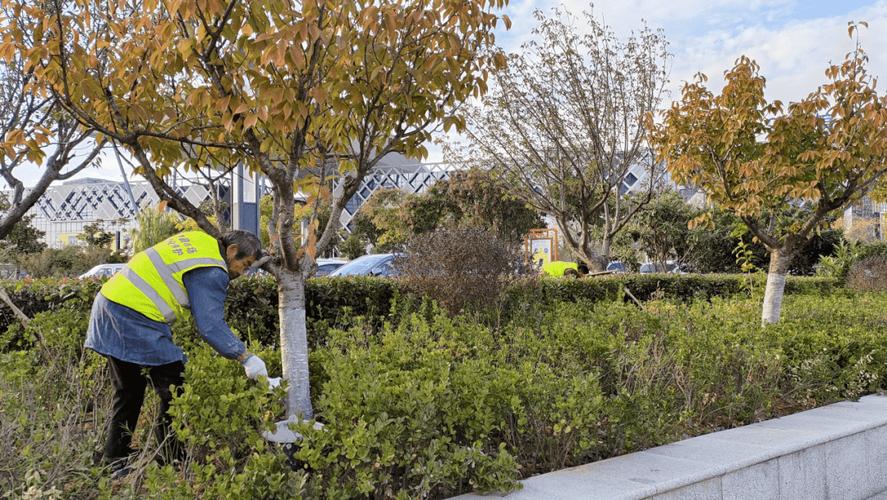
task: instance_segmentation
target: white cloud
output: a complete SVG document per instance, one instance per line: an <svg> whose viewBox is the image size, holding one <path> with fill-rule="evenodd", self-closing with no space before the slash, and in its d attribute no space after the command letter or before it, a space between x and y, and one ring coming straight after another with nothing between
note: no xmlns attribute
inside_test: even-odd
<svg viewBox="0 0 887 500"><path fill-rule="evenodd" d="M720 89L723 71L730 68L739 56L745 54L756 60L768 82L768 97L794 101L805 96L824 80L823 73L829 61L840 61L854 44L847 36L847 20L867 20L871 28L862 30L863 45L870 57L870 70L873 75L887 75L887 37L881 35L887 27L887 0L879 0L874 4L836 16L800 20L791 18L808 7L796 0L601 0L594 2L594 15L602 19L619 35L641 27L643 18L651 28L663 28L673 54L670 91L677 98L682 82L690 80L698 71L708 74L712 87ZM592 5L586 0L526 0L513 4L508 10L515 23L509 35L499 36L499 42L509 51L517 50L535 24L531 14L536 8L550 15L552 8L559 6L581 19L581 13Z"/></svg>
<svg viewBox="0 0 887 500"><path fill-rule="evenodd" d="M699 30L720 26L742 23L750 19L775 18L785 14L792 6L797 4L797 0L672 0L668 1L656 0L600 0L594 2L594 14L601 17L618 32L625 32L639 27L643 18L652 26L663 27L668 31L677 26L682 32L688 29ZM563 5L570 12L577 14L589 9L590 2L581 0L550 1L545 0L543 10L549 10L551 6Z"/></svg>
<svg viewBox="0 0 887 500"><path fill-rule="evenodd" d="M735 31L720 30L688 37L675 53L671 87L676 91L682 81L687 81L697 72L701 71L710 77L711 87L718 89L723 85L722 75L740 55L747 55L760 63L760 72L767 80L767 98L788 101L800 100L825 80L824 72L829 62L840 62L855 44L847 35L847 21L852 20L868 20L870 28L861 30L861 43L870 57L869 70L872 75L887 75L887 38L881 34L887 26L887 1L882 0L873 5L850 12L844 15L789 22L777 27L768 27L761 23L748 24Z"/></svg>

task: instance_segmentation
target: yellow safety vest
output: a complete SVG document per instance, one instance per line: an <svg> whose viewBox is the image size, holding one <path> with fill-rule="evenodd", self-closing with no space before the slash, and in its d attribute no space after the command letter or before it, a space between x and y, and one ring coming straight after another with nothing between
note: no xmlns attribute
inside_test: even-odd
<svg viewBox="0 0 887 500"><path fill-rule="evenodd" d="M543 263L542 270L545 275L556 277L563 277L567 269L573 269L578 271L578 264L574 262L558 261Z"/></svg>
<svg viewBox="0 0 887 500"><path fill-rule="evenodd" d="M187 271L203 267L221 267L227 271L227 267L221 254L217 240L209 234L199 231L187 231L171 237L152 247L133 256L124 268L109 279L102 287L100 293L109 300L132 309L155 321L170 323L176 319L185 316L189 307L189 299L182 278Z"/></svg>

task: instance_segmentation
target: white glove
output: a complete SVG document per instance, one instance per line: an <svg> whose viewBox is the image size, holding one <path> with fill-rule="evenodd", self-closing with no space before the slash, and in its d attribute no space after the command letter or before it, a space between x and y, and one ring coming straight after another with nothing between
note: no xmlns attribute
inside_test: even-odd
<svg viewBox="0 0 887 500"><path fill-rule="evenodd" d="M257 355L251 355L247 360L242 363L247 377L253 380L257 380L259 376L267 377L268 375L267 369L265 363Z"/></svg>
<svg viewBox="0 0 887 500"><path fill-rule="evenodd" d="M268 379L269 389L273 389L277 388L280 384L281 382L281 378L279 377L275 377L271 378L269 377Z"/></svg>

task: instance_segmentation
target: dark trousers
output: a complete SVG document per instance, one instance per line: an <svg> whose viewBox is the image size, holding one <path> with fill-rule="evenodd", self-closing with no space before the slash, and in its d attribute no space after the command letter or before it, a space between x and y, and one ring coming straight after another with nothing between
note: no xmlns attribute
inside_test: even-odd
<svg viewBox="0 0 887 500"><path fill-rule="evenodd" d="M123 361L112 357L108 357L112 383L114 393L112 410L103 457L104 463L110 463L125 457L133 451L131 445L132 433L136 426L143 403L146 386L150 384L160 398L160 408L154 429L158 444L163 444L161 460L165 462L182 457L182 447L171 431L171 418L168 413L173 394L170 387L177 391L183 384L184 363L178 362L157 366L144 366Z"/></svg>

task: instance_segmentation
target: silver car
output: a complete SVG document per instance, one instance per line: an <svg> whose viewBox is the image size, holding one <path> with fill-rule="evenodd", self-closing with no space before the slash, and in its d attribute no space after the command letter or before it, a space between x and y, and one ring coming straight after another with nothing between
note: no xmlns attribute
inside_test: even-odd
<svg viewBox="0 0 887 500"><path fill-rule="evenodd" d="M397 273L393 265L397 255L393 253L366 255L353 260L334 271L329 275L330 277L345 276L370 276L391 277L396 276Z"/></svg>

